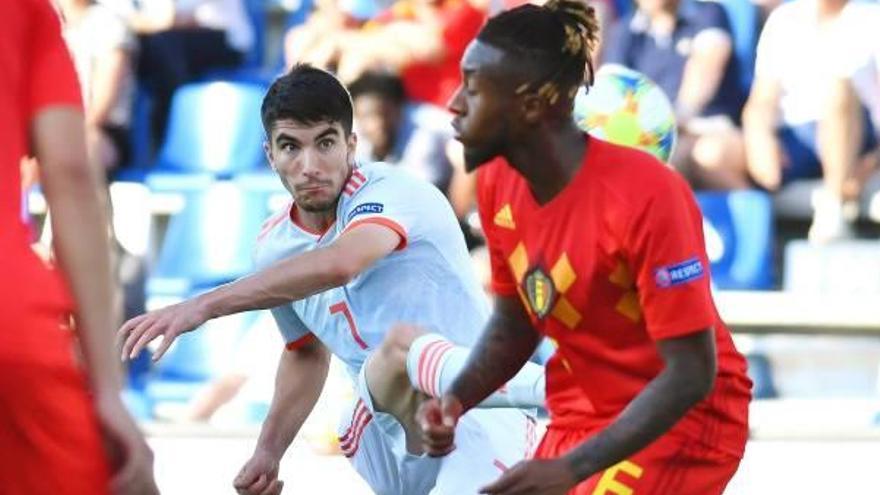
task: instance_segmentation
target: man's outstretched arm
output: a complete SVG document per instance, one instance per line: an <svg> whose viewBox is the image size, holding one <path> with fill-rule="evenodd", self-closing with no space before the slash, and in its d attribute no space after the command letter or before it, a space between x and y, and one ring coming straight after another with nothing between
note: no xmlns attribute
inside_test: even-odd
<svg viewBox="0 0 880 495"><path fill-rule="evenodd" d="M560 458L523 462L508 470L497 480L479 491L486 494L531 493L565 493L580 482L636 453L664 434L712 389L716 372L716 355L713 330L709 328L686 336L661 340L657 345L666 367L629 404L609 426Z"/></svg>
<svg viewBox="0 0 880 495"><path fill-rule="evenodd" d="M331 245L282 260L258 272L217 288L187 301L139 316L128 321L119 329L119 339L123 340L122 357L135 357L151 341L160 336L165 338L153 358L159 359L178 335L193 330L210 319L245 311L271 308L343 285L376 262L394 251L402 241L398 233L378 224L366 223L348 231Z"/></svg>

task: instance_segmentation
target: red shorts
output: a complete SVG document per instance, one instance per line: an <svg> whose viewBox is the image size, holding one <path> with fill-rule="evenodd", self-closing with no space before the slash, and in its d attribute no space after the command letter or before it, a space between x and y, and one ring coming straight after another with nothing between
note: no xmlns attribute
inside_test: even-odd
<svg viewBox="0 0 880 495"><path fill-rule="evenodd" d="M13 361L4 358L0 363L0 443L4 457L0 465L0 492L6 495L30 495L43 494L66 495L102 495L108 493L109 469L95 414L87 393L83 376L71 363L67 366L53 365L17 359Z"/></svg>
<svg viewBox="0 0 880 495"><path fill-rule="evenodd" d="M629 458L593 476L576 486L568 495L720 495L740 465L740 457L708 447L692 439L667 434ZM584 441L592 432L551 427L547 431L535 454L535 458L555 458L563 455Z"/></svg>

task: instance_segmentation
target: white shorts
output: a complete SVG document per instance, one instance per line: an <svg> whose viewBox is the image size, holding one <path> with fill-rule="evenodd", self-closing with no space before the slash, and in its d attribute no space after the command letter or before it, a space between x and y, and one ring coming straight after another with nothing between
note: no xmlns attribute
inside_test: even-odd
<svg viewBox="0 0 880 495"><path fill-rule="evenodd" d="M344 454L377 495L475 495L479 488L498 478L503 471L531 455L537 444L536 422L534 416L527 411L518 409L473 409L461 418L456 430L455 450L443 458L433 458L426 455L417 456L407 452L403 426L390 414L375 411L366 383L364 366L357 379L357 397L343 413L339 428L340 446Z"/></svg>

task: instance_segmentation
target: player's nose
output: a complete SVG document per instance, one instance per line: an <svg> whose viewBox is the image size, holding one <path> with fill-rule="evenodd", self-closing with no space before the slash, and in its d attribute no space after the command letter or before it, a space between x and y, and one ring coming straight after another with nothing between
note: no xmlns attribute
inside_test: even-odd
<svg viewBox="0 0 880 495"><path fill-rule="evenodd" d="M459 85L455 92L447 103L446 108L454 114L459 115L463 114L464 112L463 85Z"/></svg>

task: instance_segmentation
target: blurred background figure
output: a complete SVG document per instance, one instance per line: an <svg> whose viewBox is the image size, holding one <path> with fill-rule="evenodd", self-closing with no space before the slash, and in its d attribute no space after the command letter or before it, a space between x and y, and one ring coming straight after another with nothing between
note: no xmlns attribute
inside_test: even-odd
<svg viewBox="0 0 880 495"><path fill-rule="evenodd" d="M378 69L400 74L408 97L417 102L427 102L444 107L460 83L459 61L467 45L473 38L485 19L488 6L484 0L400 0L367 22L342 12L339 4L320 3L314 19L290 32L287 37L286 50L288 62L306 61L335 72L345 84L349 84L366 71Z"/></svg>
<svg viewBox="0 0 880 495"><path fill-rule="evenodd" d="M781 6L771 14L760 37L754 83L744 117L749 170L755 182L770 191L776 191L783 185L797 179L823 177L824 186L813 194L814 215L808 238L814 241L824 242L852 236L852 222L857 214L857 202L866 178L880 164L880 149L877 144L878 119L880 115L880 71L877 64L880 42L877 30L880 25L880 4L855 0L794 0Z"/></svg>
<svg viewBox="0 0 880 495"><path fill-rule="evenodd" d="M138 60L138 79L152 92L153 102L150 123L153 148L157 147L164 137L172 95L177 88L207 74L213 70L234 68L243 62L246 54L255 42L253 28L249 22L243 0L103 0L125 16L130 27L139 36L140 52Z"/></svg>
<svg viewBox="0 0 880 495"><path fill-rule="evenodd" d="M122 18L109 8L92 0L58 0L65 20L63 33L73 58L82 89L85 108L87 147L89 155L102 169L109 172L128 164L131 146L129 140L132 101L135 89L134 66L137 54L137 40Z"/></svg>
<svg viewBox="0 0 880 495"><path fill-rule="evenodd" d="M354 107L355 126L358 133L358 159L363 162L380 161L399 166L433 184L447 194L453 168L446 155L446 145L452 138L452 129L449 123L450 116L445 110L426 103L414 103L408 102L401 78L391 74L378 72L366 72L349 85Z"/></svg>
<svg viewBox="0 0 880 495"><path fill-rule="evenodd" d="M680 139L670 162L688 178L694 187L701 189L735 189L748 187L741 134L738 127L745 94L741 88L739 62L732 55L733 47L730 23L723 7L714 1L681 0L636 0L637 9L614 24L603 45L603 62L620 64L645 74L662 88L675 106Z"/></svg>

